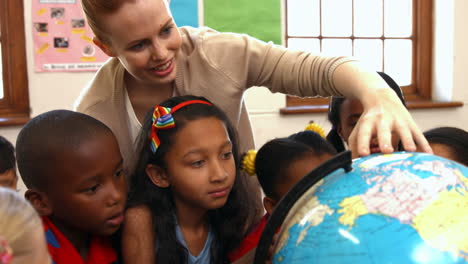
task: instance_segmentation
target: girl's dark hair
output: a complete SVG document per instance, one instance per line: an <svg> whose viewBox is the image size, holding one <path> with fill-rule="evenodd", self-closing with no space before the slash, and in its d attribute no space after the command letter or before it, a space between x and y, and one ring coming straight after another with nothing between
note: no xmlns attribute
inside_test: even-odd
<svg viewBox="0 0 468 264"><path fill-rule="evenodd" d="M332 125L332 128L326 137L328 141L334 146L337 152L341 152L345 150L345 146L343 141L338 132L337 128L341 120L340 115L341 104L342 105L346 99L345 97L334 96L330 100L328 114L328 119ZM389 76L383 72L377 72L382 77L392 90L394 90L401 101L406 108L406 103L401 89L397 83ZM398 148L402 149L401 144Z"/></svg>
<svg viewBox="0 0 468 264"><path fill-rule="evenodd" d="M433 143L440 144L447 146L455 157L455 161L468 166L468 132L464 130L458 128L452 127L438 127L424 132L424 134L429 143Z"/></svg>
<svg viewBox="0 0 468 264"><path fill-rule="evenodd" d="M257 177L262 188L266 196L271 197L276 199L280 199L275 191L275 187L285 179L280 176L285 174L291 164L296 161L309 155L312 156L321 156L326 154L335 155L336 151L329 143L316 133L311 131L304 131L292 135L286 138L280 138L274 139L264 144L257 153L255 160L255 168Z"/></svg>
<svg viewBox="0 0 468 264"><path fill-rule="evenodd" d="M152 183L145 171L148 164L153 164L163 168L167 168L164 157L174 143L175 135L191 121L212 117L216 118L225 124L230 139L232 143L232 150L235 161L236 168L239 168L239 160L237 136L234 128L223 111L214 105L198 104L191 104L181 108L172 114L176 124L175 128L157 131L161 143L155 154L151 151L149 137L151 129L153 108L148 113L138 140L139 160L135 171L131 178L128 207L132 207L140 205L146 205L152 212L157 242L157 248L156 259L158 263L186 263L188 252L176 237L175 206L170 188L161 188ZM221 208L208 211L210 229L214 236L211 252L211 263L223 263L227 261L227 254L238 246L248 228L252 225L255 218L255 210L253 204L254 198L252 194L246 191L246 177L237 170L234 185L225 205ZM173 107L183 102L191 100L200 100L209 101L203 97L187 96L171 97L159 105L166 107Z"/></svg>

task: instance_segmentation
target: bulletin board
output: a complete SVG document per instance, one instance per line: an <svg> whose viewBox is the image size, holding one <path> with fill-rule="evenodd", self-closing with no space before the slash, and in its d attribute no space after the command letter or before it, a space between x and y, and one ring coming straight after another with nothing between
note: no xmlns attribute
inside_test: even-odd
<svg viewBox="0 0 468 264"><path fill-rule="evenodd" d="M109 57L102 52L92 41L94 35L85 20L81 5L81 0L33 0L32 5L32 35L33 33L35 72L66 72L95 71L101 67ZM190 26L197 27L199 23L198 0L170 0L170 7L175 21L178 26Z"/></svg>
<svg viewBox="0 0 468 264"><path fill-rule="evenodd" d="M108 58L92 41L94 35L85 21L80 0L33 0L32 9L32 27L33 33L35 72L42 72L73 71L94 71L100 68Z"/></svg>

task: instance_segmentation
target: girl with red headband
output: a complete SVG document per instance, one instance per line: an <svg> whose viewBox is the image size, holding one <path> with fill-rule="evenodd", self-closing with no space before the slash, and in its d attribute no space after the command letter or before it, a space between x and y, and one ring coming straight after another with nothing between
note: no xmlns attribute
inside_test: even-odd
<svg viewBox="0 0 468 264"><path fill-rule="evenodd" d="M255 212L253 204L255 200L247 190L245 176L239 174L239 159L236 132L224 112L204 98L191 96L182 96L169 99L152 109L145 121L139 139L138 149L140 154L135 174L131 178L129 204L122 233L122 252L124 263L223 263L227 261L227 253L237 247L254 220Z"/></svg>

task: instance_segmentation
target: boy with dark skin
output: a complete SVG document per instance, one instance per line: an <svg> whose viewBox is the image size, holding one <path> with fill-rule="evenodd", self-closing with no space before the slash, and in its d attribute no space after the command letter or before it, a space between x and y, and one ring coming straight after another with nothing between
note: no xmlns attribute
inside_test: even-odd
<svg viewBox="0 0 468 264"><path fill-rule="evenodd" d="M122 157L116 140L109 128L95 119L86 115L66 110L55 110L39 115L26 124L20 132L16 145L18 168L27 189L25 196L42 217L50 254L55 264L113 263L117 262L117 254L111 246L109 237L119 229L122 222L127 190Z"/></svg>

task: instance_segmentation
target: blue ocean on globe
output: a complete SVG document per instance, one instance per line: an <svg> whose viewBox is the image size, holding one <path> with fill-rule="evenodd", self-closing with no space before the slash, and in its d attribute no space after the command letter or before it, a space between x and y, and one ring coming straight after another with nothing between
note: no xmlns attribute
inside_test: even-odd
<svg viewBox="0 0 468 264"><path fill-rule="evenodd" d="M354 160L352 172L347 173L340 169L329 175L309 189L292 207L280 230L272 263L296 264L301 263L432 263L468 263L468 168L458 163L436 156L422 153L397 152L392 154L380 154Z"/></svg>

